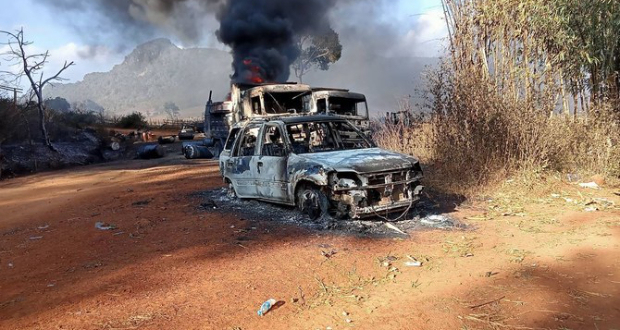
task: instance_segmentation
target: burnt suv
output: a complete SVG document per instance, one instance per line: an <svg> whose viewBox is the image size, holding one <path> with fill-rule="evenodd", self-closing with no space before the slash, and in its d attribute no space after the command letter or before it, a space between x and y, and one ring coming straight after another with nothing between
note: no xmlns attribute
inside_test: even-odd
<svg viewBox="0 0 620 330"><path fill-rule="evenodd" d="M422 172L419 162L416 158L379 148L354 126L347 121L336 117L315 115L316 116L286 117L268 120L254 120L237 124L232 128L219 160L220 170L232 196L255 199L295 206L313 219L331 212L339 218L357 218L369 216L385 216L390 212L408 210L418 200L423 187L420 183Z"/></svg>

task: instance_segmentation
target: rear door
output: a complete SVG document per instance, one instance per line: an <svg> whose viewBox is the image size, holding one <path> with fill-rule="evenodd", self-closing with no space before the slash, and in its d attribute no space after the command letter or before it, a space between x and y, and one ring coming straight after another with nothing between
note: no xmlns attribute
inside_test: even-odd
<svg viewBox="0 0 620 330"><path fill-rule="evenodd" d="M278 124L274 123L265 124L260 137L261 142L257 165L258 173L257 172L258 179L257 188L260 198L276 202L285 203L290 203L294 201L293 197L288 195L288 175L287 170L288 152L288 148L283 130Z"/></svg>

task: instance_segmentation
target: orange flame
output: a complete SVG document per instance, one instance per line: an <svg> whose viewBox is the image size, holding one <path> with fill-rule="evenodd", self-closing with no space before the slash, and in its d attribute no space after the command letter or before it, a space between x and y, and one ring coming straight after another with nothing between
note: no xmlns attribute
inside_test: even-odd
<svg viewBox="0 0 620 330"><path fill-rule="evenodd" d="M244 65L246 65L251 73L249 80L253 83L259 84L264 83L264 79L261 76L260 71L260 67L255 65L253 65L253 63L251 59L246 59L244 60L243 61Z"/></svg>

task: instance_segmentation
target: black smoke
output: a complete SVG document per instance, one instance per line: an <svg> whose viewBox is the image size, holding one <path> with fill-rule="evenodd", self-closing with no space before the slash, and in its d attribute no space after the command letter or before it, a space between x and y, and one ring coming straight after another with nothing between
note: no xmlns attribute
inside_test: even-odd
<svg viewBox="0 0 620 330"><path fill-rule="evenodd" d="M319 33L330 27L328 17L328 13L334 4L335 0L228 0L217 16L221 26L217 32L218 39L223 43L231 47L233 56L233 82L285 82L289 77L291 64L296 60L299 54L295 40L296 36Z"/></svg>
<svg viewBox="0 0 620 330"><path fill-rule="evenodd" d="M35 0L56 10L69 22L73 22L76 31L82 34L83 39L94 45L111 42L120 52L153 38L164 36L172 36L186 46L194 46L213 36L213 31L217 29L216 35L218 40L231 48L233 57L233 70L232 81L237 82L253 82L261 81L282 82L289 78L290 66L299 55L295 37L306 34L320 33L330 28L328 14L337 2L345 2L349 0L88 0ZM214 19L219 22L219 29Z"/></svg>

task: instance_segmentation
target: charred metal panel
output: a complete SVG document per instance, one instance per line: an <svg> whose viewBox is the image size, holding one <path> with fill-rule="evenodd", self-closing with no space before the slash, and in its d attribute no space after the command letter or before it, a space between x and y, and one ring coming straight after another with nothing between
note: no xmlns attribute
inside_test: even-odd
<svg viewBox="0 0 620 330"><path fill-rule="evenodd" d="M345 150L329 153L324 153L304 154L300 156L310 161L326 164L337 171L354 171L358 173L369 173L383 171L387 169L404 169L411 168L413 164L419 162L414 157L407 157L401 154L378 148L369 148L367 149L359 149Z"/></svg>
<svg viewBox="0 0 620 330"><path fill-rule="evenodd" d="M288 193L287 157L261 156L258 159L257 167L259 171L257 175L259 179L258 186L257 186L259 197L270 200L277 201L284 203L294 202L294 198Z"/></svg>

